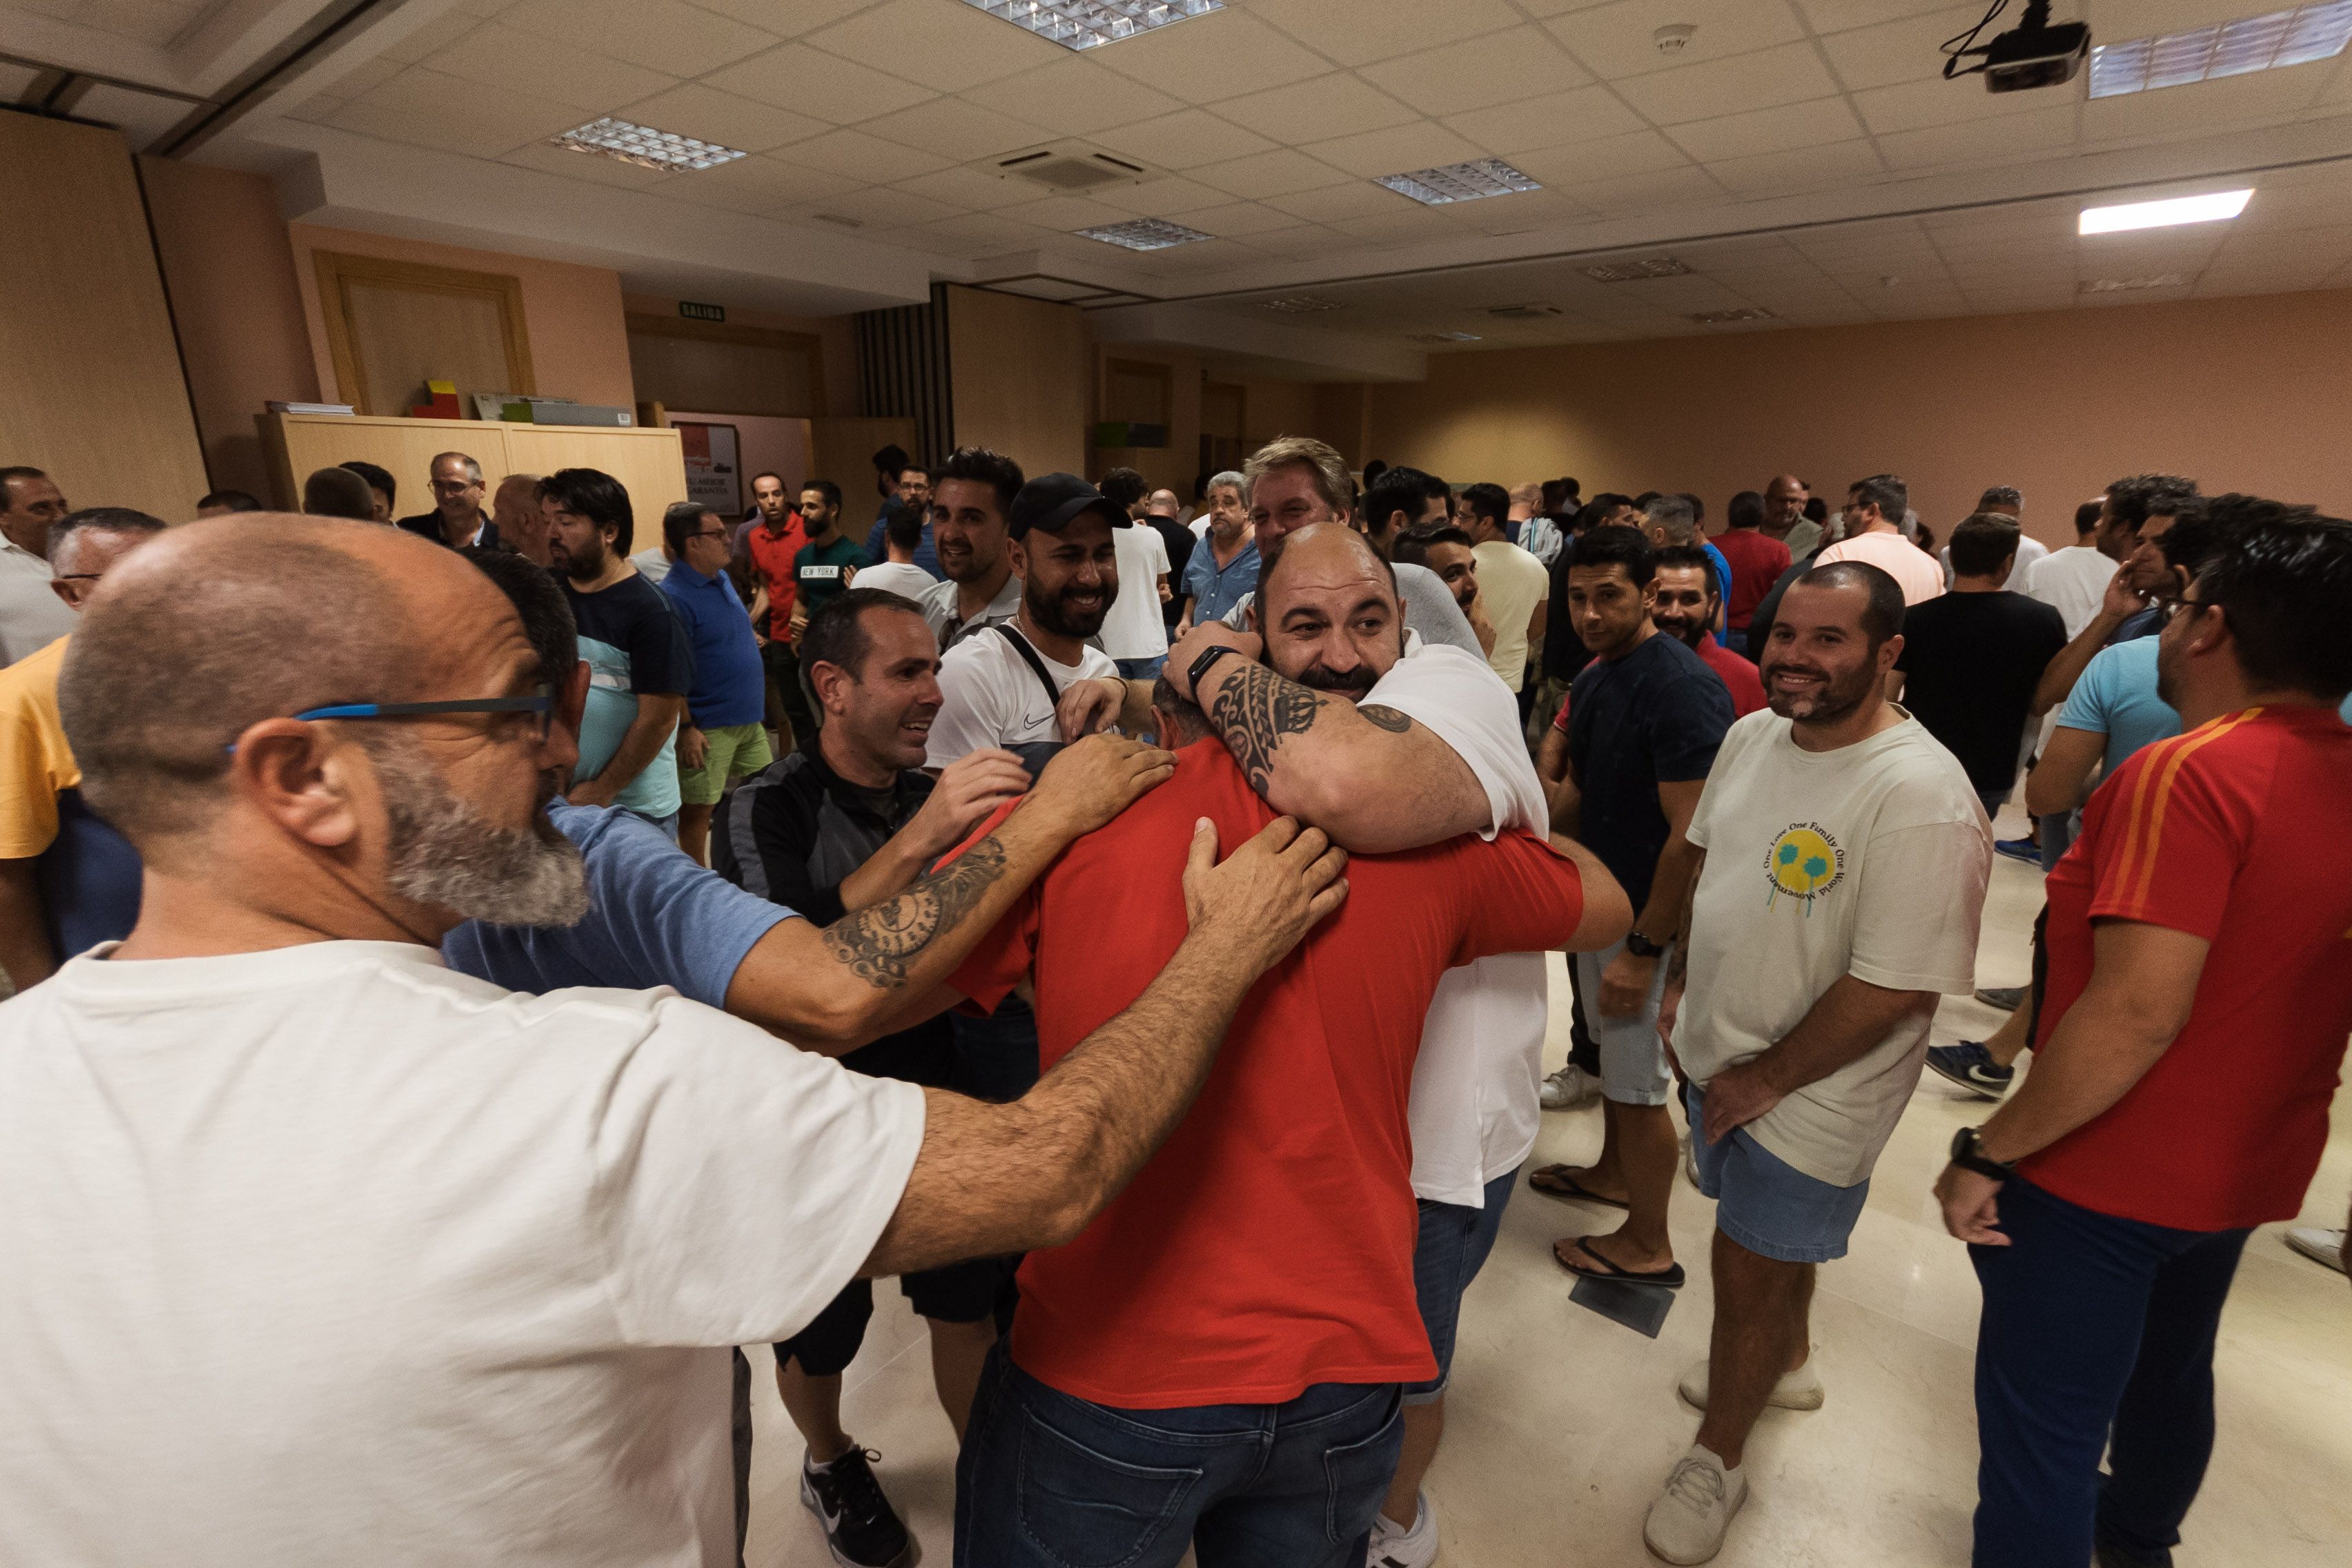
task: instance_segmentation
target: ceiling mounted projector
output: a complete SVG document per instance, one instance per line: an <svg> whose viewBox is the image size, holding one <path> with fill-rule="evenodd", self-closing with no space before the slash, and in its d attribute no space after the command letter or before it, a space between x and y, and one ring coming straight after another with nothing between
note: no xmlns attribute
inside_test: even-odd
<svg viewBox="0 0 2352 1568"><path fill-rule="evenodd" d="M2050 21L2051 0L2027 0L2019 26L1979 46L1974 40L2006 10L2010 0L1997 0L1975 26L1948 41L1940 47L1947 58L1942 75L1948 79L1969 74L1982 75L1989 92L2008 92L2060 85L2075 78L2088 58L2092 37L2087 24L2077 22L2053 26ZM1979 63L1963 67L1962 62L1970 58Z"/></svg>

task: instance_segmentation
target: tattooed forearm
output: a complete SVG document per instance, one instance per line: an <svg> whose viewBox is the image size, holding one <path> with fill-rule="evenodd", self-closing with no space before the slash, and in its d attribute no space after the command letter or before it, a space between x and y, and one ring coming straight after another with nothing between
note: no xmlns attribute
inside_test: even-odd
<svg viewBox="0 0 2352 1568"><path fill-rule="evenodd" d="M1275 752L1286 736L1306 733L1317 721L1322 701L1315 692L1285 679L1263 665L1234 660L1238 668L1215 695L1212 715L1235 761L1241 765L1254 790L1264 795L1270 787Z"/></svg>
<svg viewBox="0 0 2352 1568"><path fill-rule="evenodd" d="M916 959L933 942L955 931L1004 870L1007 857L993 834L981 840L950 864L919 877L898 896L846 914L824 931L826 949L842 963L878 990L903 986Z"/></svg>
<svg viewBox="0 0 2352 1568"><path fill-rule="evenodd" d="M1360 703L1356 710L1359 715L1381 730L1393 733L1404 733L1412 728L1412 720L1395 710L1382 705Z"/></svg>

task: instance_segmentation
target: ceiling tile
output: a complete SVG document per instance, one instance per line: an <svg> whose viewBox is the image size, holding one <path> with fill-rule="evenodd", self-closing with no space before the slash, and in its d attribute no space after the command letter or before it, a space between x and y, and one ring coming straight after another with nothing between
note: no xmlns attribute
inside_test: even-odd
<svg viewBox="0 0 2352 1568"><path fill-rule="evenodd" d="M972 103L1034 122L1065 135L1086 135L1170 113L1184 107L1179 100L1105 68L1087 56L1066 54L1065 58L966 90L961 95Z"/></svg>
<svg viewBox="0 0 2352 1568"><path fill-rule="evenodd" d="M762 31L678 0L527 0L500 13L500 25L527 31L547 39L577 44L603 54L678 77L698 76L772 47L782 28Z"/></svg>
<svg viewBox="0 0 2352 1568"><path fill-rule="evenodd" d="M837 21L870 5L874 0L690 0L698 8L718 13L786 37L798 37Z"/></svg>
<svg viewBox="0 0 2352 1568"><path fill-rule="evenodd" d="M1605 86L1597 85L1502 103L1446 118L1445 124L1490 153L1507 157L1517 153L1560 146L1644 128L1643 121Z"/></svg>
<svg viewBox="0 0 2352 1568"><path fill-rule="evenodd" d="M1344 182L1349 175L1299 151L1281 149L1188 171L1192 178L1240 197L1260 199Z"/></svg>
<svg viewBox="0 0 2352 1568"><path fill-rule="evenodd" d="M1890 168L1914 169L2009 158L2065 149L2075 141L2075 105L2062 104L2049 109L1992 120L1888 134L1875 140Z"/></svg>
<svg viewBox="0 0 2352 1568"><path fill-rule="evenodd" d="M976 160L1036 142L1054 140L1044 129L952 98L940 98L867 122L862 128L870 133L944 156Z"/></svg>
<svg viewBox="0 0 2352 1568"><path fill-rule="evenodd" d="M542 140L535 140L499 156L500 163L594 184L642 189L655 187L680 176L669 171L644 168L600 155L575 152Z"/></svg>
<svg viewBox="0 0 2352 1568"><path fill-rule="evenodd" d="M1000 252L1034 245L1045 237L1045 232L1032 225L1012 222L987 213L972 213L958 217L943 219L924 226L930 231L985 241Z"/></svg>
<svg viewBox="0 0 2352 1568"><path fill-rule="evenodd" d="M1203 163L1221 162L1271 150L1275 145L1265 138L1229 123L1223 115L1192 108L1138 124L1103 132L1092 139L1112 151L1177 170L1190 169Z"/></svg>
<svg viewBox="0 0 2352 1568"><path fill-rule="evenodd" d="M805 41L818 48L940 91L953 92L1061 59L1068 52L1030 32L964 5L931 0L891 0L887 3L805 36Z"/></svg>
<svg viewBox="0 0 2352 1568"><path fill-rule="evenodd" d="M476 83L492 94L515 90L587 111L582 118L592 119L671 87L677 79L530 33L492 22L475 28L461 40L425 60L428 68Z"/></svg>
<svg viewBox="0 0 2352 1568"><path fill-rule="evenodd" d="M415 30L387 45L380 52L383 58L401 64L417 63L456 42L478 25L478 18L460 12L447 12L418 26Z"/></svg>
<svg viewBox="0 0 2352 1568"><path fill-rule="evenodd" d="M1935 79L1942 83L1939 44L1971 28L1985 13L1984 0L1969 0L1963 4L1836 33L1824 38L1822 46L1841 81L1849 90ZM1944 83L1982 93L1982 82ZM2010 24L1997 21L1985 36L1989 38Z"/></svg>
<svg viewBox="0 0 2352 1568"><path fill-rule="evenodd" d="M1749 196L1857 183L1882 175L1886 172L1874 146L1864 139L1821 147L1797 149L1708 162L1706 171L1736 195Z"/></svg>
<svg viewBox="0 0 2352 1568"><path fill-rule="evenodd" d="M1433 121L1416 122L1310 144L1303 150L1342 170L1369 178L1438 166L1473 159L1479 155L1478 147Z"/></svg>
<svg viewBox="0 0 2352 1568"><path fill-rule="evenodd" d="M1297 219L1292 215L1266 205L1250 202L1229 202L1225 205L1185 213L1182 220L1187 225L1215 235L1247 238L1297 226Z"/></svg>
<svg viewBox="0 0 2352 1568"><path fill-rule="evenodd" d="M1140 216L1179 216L1202 209L1226 205L1233 200L1228 193L1182 176L1166 176L1134 185L1108 185L1088 193L1091 199L1129 214ZM1192 218L1185 215L1182 221L1191 224Z"/></svg>
<svg viewBox="0 0 2352 1568"><path fill-rule="evenodd" d="M1322 223L1394 213L1410 199L1367 181L1351 181L1345 184L1267 198L1265 205L1291 215L1293 219Z"/></svg>
<svg viewBox="0 0 2352 1568"><path fill-rule="evenodd" d="M796 216L814 218L818 212L857 219L871 228L902 228L961 215L958 208L886 186L841 193L805 205Z"/></svg>
<svg viewBox="0 0 2352 1568"><path fill-rule="evenodd" d="M1440 210L1459 226L1482 234L1498 236L1524 233L1591 216L1591 209L1566 193L1553 190L1541 190L1452 205Z"/></svg>
<svg viewBox="0 0 2352 1568"><path fill-rule="evenodd" d="M1843 98L1832 97L1689 122L1674 127L1666 134L1701 163L1819 146L1861 137L1864 131Z"/></svg>
<svg viewBox="0 0 2352 1568"><path fill-rule="evenodd" d="M1426 207L1412 206L1407 209L1370 216L1339 220L1327 226L1352 238L1387 243L1408 243L1454 237L1454 228L1439 213Z"/></svg>
<svg viewBox="0 0 2352 1568"><path fill-rule="evenodd" d="M1446 114L1538 96L1587 84L1591 79L1539 27L1522 26L1433 48L1363 68L1360 74L1427 114Z"/></svg>
<svg viewBox="0 0 2352 1568"><path fill-rule="evenodd" d="M625 107L623 116L641 124L751 153L763 152L810 137L827 129L823 121L690 82Z"/></svg>
<svg viewBox="0 0 2352 1568"><path fill-rule="evenodd" d="M857 188L856 183L822 171L800 167L783 158L756 154L710 170L682 175L666 184L657 193L675 199L748 212L772 214L810 201L832 197Z"/></svg>
<svg viewBox="0 0 2352 1568"><path fill-rule="evenodd" d="M1082 196L1053 195L996 208L993 216L1061 232L1071 232L1088 226L1102 226L1128 221L1131 214Z"/></svg>
<svg viewBox="0 0 2352 1568"><path fill-rule="evenodd" d="M1514 157L1514 165L1550 188L1689 166L1689 158L1662 133L1653 131L1644 131Z"/></svg>
<svg viewBox="0 0 2352 1568"><path fill-rule="evenodd" d="M838 129L793 143L787 157L791 162L865 183L893 183L947 168L949 160L851 129Z"/></svg>
<svg viewBox="0 0 2352 1568"><path fill-rule="evenodd" d="M1736 111L1820 98L1837 92L1837 86L1809 43L1800 43L1664 71L1617 83L1618 90L1633 107L1658 124L1676 123Z"/></svg>
<svg viewBox="0 0 2352 1568"><path fill-rule="evenodd" d="M1873 134L1990 119L2051 107L2049 99L2034 93L1989 93L1974 82L1936 79L1857 91L1850 99Z"/></svg>
<svg viewBox="0 0 2352 1568"><path fill-rule="evenodd" d="M897 188L962 208L985 211L1043 195L1043 188L1024 181L1018 182L971 167L957 166L893 182ZM800 149L788 150L787 157Z"/></svg>
<svg viewBox="0 0 2352 1568"><path fill-rule="evenodd" d="M1673 206L1722 197L1722 188L1701 169L1686 166L1567 186L1567 194L1599 212L1609 213L1658 206Z"/></svg>
<svg viewBox="0 0 2352 1568"><path fill-rule="evenodd" d="M1803 29L1786 0L1686 0L1666 6L1651 0L1622 0L1617 4L1588 8L1547 22L1545 26L1595 77L1612 81L1727 58L1803 39ZM1652 37L1659 26L1666 23L1687 23L1698 29L1685 47L1671 54L1660 53Z"/></svg>
<svg viewBox="0 0 2352 1568"><path fill-rule="evenodd" d="M413 66L383 86L350 102L327 121L340 128L399 142L480 156L496 156L523 144L551 136L580 123L581 111L571 105L533 98L518 90L485 91L477 82Z"/></svg>
<svg viewBox="0 0 2352 1568"><path fill-rule="evenodd" d="M835 124L855 123L923 102L933 96L929 89L884 72L824 54L800 44L787 44L705 77L705 85L808 115Z"/></svg>
<svg viewBox="0 0 2352 1568"><path fill-rule="evenodd" d="M878 241L927 254L945 256L969 261L994 254L998 248L995 242L952 236L927 226L881 232L874 237Z"/></svg>
<svg viewBox="0 0 2352 1568"><path fill-rule="evenodd" d="M1249 242L1255 248L1285 258L1328 257L1336 263L1342 258L1349 246L1348 237L1319 225L1304 225L1294 227L1257 233L1249 237Z"/></svg>
<svg viewBox="0 0 2352 1568"><path fill-rule="evenodd" d="M1276 91L1237 98L1218 105L1217 115L1280 143L1295 145L1386 128L1419 118L1415 110L1349 72L1334 72Z"/></svg>
<svg viewBox="0 0 2352 1568"><path fill-rule="evenodd" d="M1098 51L1102 65L1192 103L1206 103L1252 92L1276 89L1329 70L1329 63L1248 14L1231 7L1125 40Z"/></svg>
<svg viewBox="0 0 2352 1568"><path fill-rule="evenodd" d="M1335 62L1353 66L1429 48L1433 46L1510 26L1522 18L1505 0L1447 0L1441 5L1423 0L1250 0L1250 9Z"/></svg>

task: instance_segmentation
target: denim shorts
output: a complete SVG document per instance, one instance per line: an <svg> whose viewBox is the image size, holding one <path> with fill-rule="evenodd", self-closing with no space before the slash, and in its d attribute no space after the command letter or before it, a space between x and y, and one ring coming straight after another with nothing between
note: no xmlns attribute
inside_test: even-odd
<svg viewBox="0 0 2352 1568"><path fill-rule="evenodd" d="M1623 948L1622 941L1601 952L1571 955L1579 970L1576 993L1598 1049L1603 1096L1612 1102L1641 1106L1664 1106L1671 1102L1675 1084L1656 1024L1665 981L1674 953L1671 943L1654 967L1651 987L1638 1014L1624 1017L1605 1017L1600 1011L1602 973Z"/></svg>
<svg viewBox="0 0 2352 1568"><path fill-rule="evenodd" d="M1414 1268L1417 1303L1439 1369L1433 1379L1403 1386L1403 1403L1409 1405L1431 1404L1442 1396L1448 1383L1457 1336L1461 1300L1492 1250L1506 1206L1517 1184L1518 1172L1515 1169L1486 1184L1481 1208L1421 1199Z"/></svg>
<svg viewBox="0 0 2352 1568"><path fill-rule="evenodd" d="M1717 1226L1728 1239L1762 1257L1790 1263L1821 1263L1842 1258L1868 1192L1868 1180L1843 1189L1797 1170L1767 1149L1743 1126L1717 1143L1708 1143L1704 1133L1704 1089L1693 1083L1686 1100L1702 1194L1717 1201Z"/></svg>

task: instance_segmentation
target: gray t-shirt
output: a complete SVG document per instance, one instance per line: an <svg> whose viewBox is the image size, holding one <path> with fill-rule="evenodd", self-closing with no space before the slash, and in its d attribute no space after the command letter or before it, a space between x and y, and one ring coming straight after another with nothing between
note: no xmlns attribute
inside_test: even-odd
<svg viewBox="0 0 2352 1568"><path fill-rule="evenodd" d="M1396 563L1393 567L1406 626L1420 637L1423 645L1444 644L1457 647L1484 660L1486 656L1444 579L1423 566ZM1248 613L1256 597L1254 592L1243 595L1223 620L1235 629L1249 629Z"/></svg>

